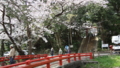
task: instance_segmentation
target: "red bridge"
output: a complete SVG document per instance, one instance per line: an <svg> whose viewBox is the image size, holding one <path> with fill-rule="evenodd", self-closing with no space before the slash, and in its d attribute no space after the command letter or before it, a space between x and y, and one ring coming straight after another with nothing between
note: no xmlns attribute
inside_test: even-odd
<svg viewBox="0 0 120 68"><path fill-rule="evenodd" d="M92 53L75 53L73 54L69 54L59 55L53 56L49 56L46 54L35 55L31 55L17 56L16 55L15 60L20 61L22 58L22 60L25 59L29 59L27 60L26 61L13 64L4 66L1 66L0 68L32 68L36 67L43 68L51 68L52 65L57 63L57 66L62 66L64 64L72 62L70 61L75 61L80 60L85 57L86 59L86 57L90 59L94 58L91 56L93 56ZM7 61L9 61L9 58L5 57L1 57L0 60L0 62ZM65 60L66 59L68 60Z"/></svg>

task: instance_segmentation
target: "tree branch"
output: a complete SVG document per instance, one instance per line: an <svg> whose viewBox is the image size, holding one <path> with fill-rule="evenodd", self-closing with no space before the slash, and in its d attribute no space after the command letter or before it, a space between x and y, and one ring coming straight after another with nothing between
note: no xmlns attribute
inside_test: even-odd
<svg viewBox="0 0 120 68"><path fill-rule="evenodd" d="M61 6L62 11L54 16L53 19L52 19L50 20L48 25L47 28L51 25L50 22L55 18L61 16L67 9L68 8L64 9L64 7L62 3L59 3Z"/></svg>
<svg viewBox="0 0 120 68"><path fill-rule="evenodd" d="M10 28L10 36L12 33L12 29L11 20L10 16L7 15L7 16L9 20L9 22L10 26L9 24Z"/></svg>
<svg viewBox="0 0 120 68"><path fill-rule="evenodd" d="M5 5L3 5L3 9L2 20L2 25L4 29L5 32L13 44L15 48L19 53L22 52L21 56L22 55L24 55L24 53L21 49L17 47L17 45L14 41L12 37L10 36L9 32L8 32L4 22L5 16Z"/></svg>
<svg viewBox="0 0 120 68"><path fill-rule="evenodd" d="M54 17L58 17L63 14L64 11L68 9L64 9L63 6L64 8L63 4L59 3L61 5L61 9L62 11L54 16Z"/></svg>

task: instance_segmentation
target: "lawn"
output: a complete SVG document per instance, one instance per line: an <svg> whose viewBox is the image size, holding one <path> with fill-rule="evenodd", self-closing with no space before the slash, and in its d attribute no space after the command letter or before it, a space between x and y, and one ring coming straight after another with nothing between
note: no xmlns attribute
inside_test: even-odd
<svg viewBox="0 0 120 68"><path fill-rule="evenodd" d="M98 66L100 68L109 68L120 67L120 55L112 55L110 56L104 56L96 57L92 60L97 61L98 61L98 64L95 66ZM95 64L94 63L94 65L95 65Z"/></svg>

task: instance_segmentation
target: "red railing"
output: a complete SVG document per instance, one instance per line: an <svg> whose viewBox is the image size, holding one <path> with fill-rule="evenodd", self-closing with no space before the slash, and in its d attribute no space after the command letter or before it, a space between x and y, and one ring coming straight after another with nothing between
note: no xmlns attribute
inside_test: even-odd
<svg viewBox="0 0 120 68"><path fill-rule="evenodd" d="M78 53L76 54L70 54L60 55L49 57L37 59L32 60L28 60L24 62L16 63L17 64L8 65L0 67L1 68L12 68L10 67L19 68L32 68L46 64L47 66L47 68L50 68L50 63L52 62L59 61L59 63L60 67L63 63L62 60L65 59L67 59L68 63L72 62L71 61L70 59L72 58L75 60L73 61L80 60L81 60L81 57L85 56L89 56L90 59L94 58L92 57L92 53ZM22 65L24 66L19 66Z"/></svg>
<svg viewBox="0 0 120 68"><path fill-rule="evenodd" d="M47 57L47 54L39 54L37 55L27 55L15 56L15 60L17 60L17 64L19 62L22 62L29 59L36 59L43 58ZM0 65L3 66L7 65L7 62L5 61L9 61L9 57L0 57L0 62L1 64Z"/></svg>
<svg viewBox="0 0 120 68"><path fill-rule="evenodd" d="M21 59L31 59L36 58L47 57L47 54L39 54L37 55L27 55L15 56L15 60L21 61L19 60ZM9 57L0 57L0 62L7 61L9 61Z"/></svg>

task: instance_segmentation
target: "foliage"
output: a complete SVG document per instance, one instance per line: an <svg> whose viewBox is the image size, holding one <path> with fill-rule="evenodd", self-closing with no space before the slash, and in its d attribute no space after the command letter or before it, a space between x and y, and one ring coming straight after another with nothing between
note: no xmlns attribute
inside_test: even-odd
<svg viewBox="0 0 120 68"><path fill-rule="evenodd" d="M82 30L81 25L88 20L92 22L98 22L101 18L99 17L103 15L98 14L101 13L101 8L100 6L102 6L107 3L106 2L102 0L101 1L89 0L73 0L75 1L69 0L59 0L61 1L55 0L32 0L18 0L20 1L14 0L5 0L5 3L3 3L5 6L5 22L6 22L12 25L5 25L7 29L8 33L11 33L8 36L12 38L16 45L17 46L27 45L28 47L32 47L35 43L39 43L38 39L39 40L41 38L40 43L43 43L41 44L36 44L38 45L36 46L38 49L41 47L42 48L40 49L47 47L54 46L57 48L62 47L63 49L65 45L69 45L73 44L75 47L74 51L75 50L76 50L79 45L81 41L81 36ZM6 35L3 28L0 29L1 34ZM91 2L96 3L96 4L91 4ZM10 30L9 26L10 27L11 27L11 32ZM99 6L97 5L95 5L98 4L99 2ZM1 20L3 18L1 17L0 17ZM10 39L8 38L3 38L6 39ZM3 10L1 9L0 9L1 11ZM42 46L40 45L44 45ZM100 16L97 16L98 15Z"/></svg>
<svg viewBox="0 0 120 68"><path fill-rule="evenodd" d="M102 19L100 20L102 20L101 24L102 28L103 29L101 33L102 33L101 36L101 37L104 41L106 43L112 44L111 41L111 36L115 35L119 35L120 32L119 27L120 17L118 11L119 11L118 7L119 9L119 5L120 1L116 0L112 1L113 0L108 0L107 8L103 9L102 8L103 12L100 13L102 13L101 16L102 14ZM106 34L106 38L105 36Z"/></svg>

